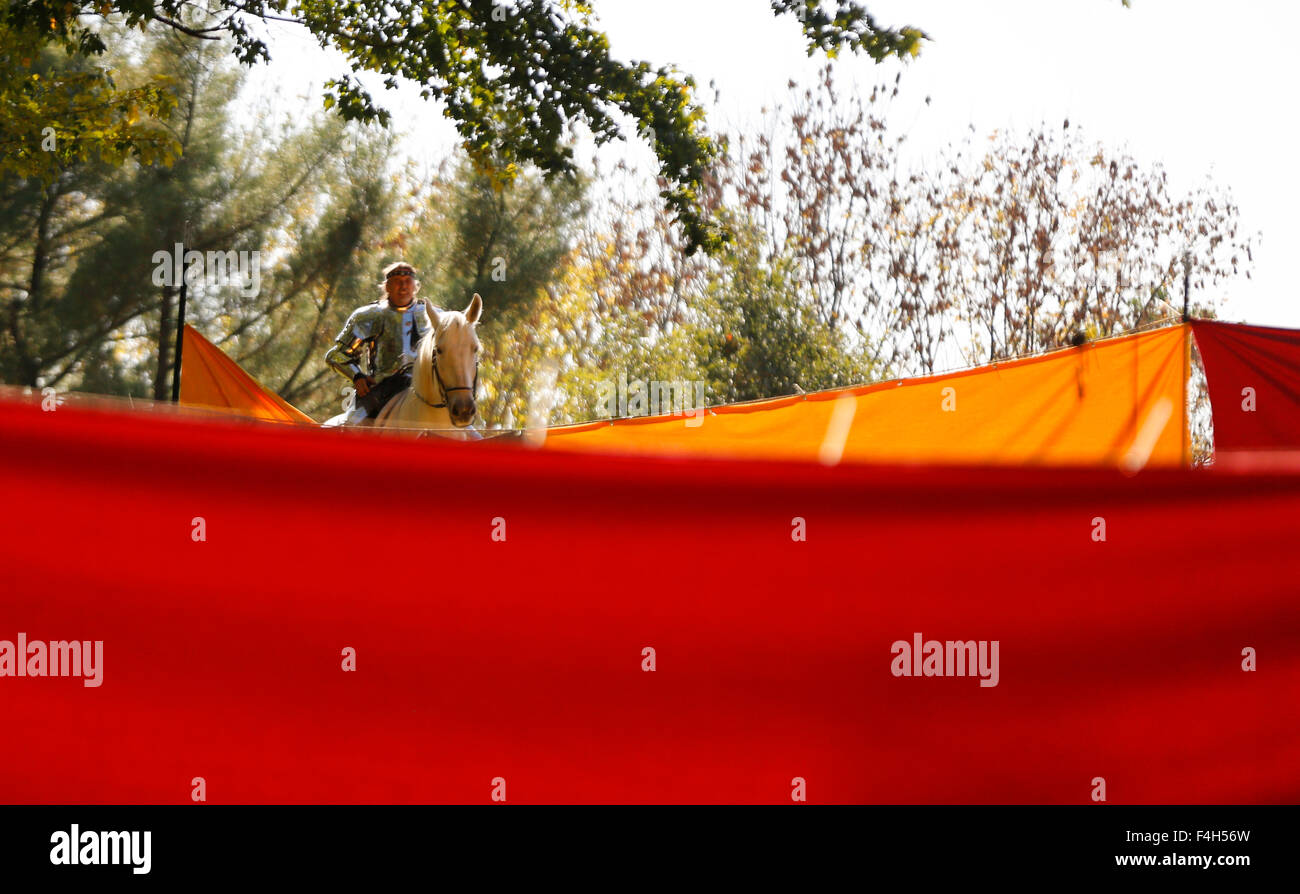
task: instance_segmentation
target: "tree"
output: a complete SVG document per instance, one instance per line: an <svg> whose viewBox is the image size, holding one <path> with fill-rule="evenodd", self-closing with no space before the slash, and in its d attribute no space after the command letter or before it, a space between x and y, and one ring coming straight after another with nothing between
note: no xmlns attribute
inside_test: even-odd
<svg viewBox="0 0 1300 894"><path fill-rule="evenodd" d="M1199 298L1242 269L1249 274L1253 240L1237 230L1237 209L1226 191L1210 183L1182 195L1172 193L1163 169L1085 142L1078 127L1038 128L1026 134L993 134L985 149L969 142L945 147L922 167L910 163L888 115L899 81L838 101L829 66L813 88L792 85L789 106L776 108L762 134L725 138L726 153L715 170L729 207L761 228L761 260L774 266L786 254L799 266L795 285L823 325L871 345L876 367L910 375L993 361L1133 329L1175 313L1169 294L1182 282L1186 260ZM1214 311L1208 298L1192 308L1202 314Z"/></svg>
<svg viewBox="0 0 1300 894"><path fill-rule="evenodd" d="M687 328L683 336L691 341L713 403L728 403L850 386L886 377L887 371L876 366L869 349L859 340L854 346L838 328L828 328L818 316L816 305L802 300L798 260L790 253L763 260L758 231L736 223L737 245L711 277L700 322Z"/></svg>
<svg viewBox="0 0 1300 894"><path fill-rule="evenodd" d="M282 142L278 156L289 155L269 182L285 187L285 176L308 168L312 173L271 222L280 260L267 265L261 294L248 299L231 289L219 293L220 303L201 309L208 334L245 369L303 411L322 419L338 413L344 382L323 363L323 355L351 311L379 296L379 269L398 249L398 244L418 206L390 177L393 137L376 130L344 131L337 122L319 121L314 128ZM341 152L340 135L348 149Z"/></svg>
<svg viewBox="0 0 1300 894"><path fill-rule="evenodd" d="M48 183L69 164L95 160L118 166L131 156L147 163L173 161L180 149L159 123L174 107L172 85L163 78L138 86L119 85L109 70L99 67L79 51L81 45L67 34L52 34L34 21L11 21L21 4L10 4L0 12L0 175L41 177Z"/></svg>
<svg viewBox="0 0 1300 894"><path fill-rule="evenodd" d="M574 238L588 212L585 174L545 179L534 169L526 169L510 183L501 184L462 157L454 164L446 164L431 185L412 229L417 232L409 241L408 257L422 272L422 294L443 307L462 309L474 292L480 293L491 312L484 325L490 329L520 313L526 313L539 293L553 280L572 248Z"/></svg>
<svg viewBox="0 0 1300 894"><path fill-rule="evenodd" d="M828 65L813 86L801 87L791 80L788 104L777 104L761 133L730 136L717 175L730 207L759 226L764 237L762 257L770 262L787 255L797 265L796 287L822 326L851 340L858 338L871 345L876 369L897 368L906 356L930 357L936 348L929 303L920 302L915 291L929 281L943 243L931 231L934 201L921 176L902 174L902 139L888 125L888 106L899 91L899 78L841 100Z"/></svg>
<svg viewBox="0 0 1300 894"><path fill-rule="evenodd" d="M102 52L105 44L81 17L118 14L129 28L167 28L199 40L229 39L231 51L242 63L269 60L269 48L253 27L255 21L287 21L305 26L322 45L342 52L351 70L328 80L325 102L349 120L388 122L388 115L355 77L361 72L379 73L390 90L402 78L419 84L424 98L438 100L457 127L467 153L482 169L505 181L516 175L521 164L530 163L549 176L575 170L569 139L576 123L585 123L598 145L622 138L621 117L629 118L654 147L664 184L661 195L685 231L689 250L720 248L726 235L701 212L699 192L717 149L703 129L703 111L693 99L694 81L670 67L614 60L588 0L377 0L210 0L206 14L194 16L192 0L29 0L0 12L0 28L40 34L86 56ZM843 0L828 14L818 0L769 0L773 14L798 18L809 52L861 51L876 59L915 56L927 35L913 27L881 27L859 4ZM41 118L40 108L24 113Z"/></svg>
<svg viewBox="0 0 1300 894"><path fill-rule="evenodd" d="M270 385L305 398L326 378L317 360L338 328L332 317L336 287L345 286L338 304L350 303L357 250L376 238L393 202L386 172L389 140L372 133L344 156L342 142L357 127L323 115L300 131L289 124L278 130L257 123L242 130L228 113L242 76L234 62L217 48L165 34L158 40L132 47L135 65L116 59L122 81L164 77L178 87L179 102L160 124L185 153L176 165L71 161L49 182L0 175L0 375L9 382L166 398L170 393L178 282L158 279L157 253L170 254L181 239L227 273L231 256L257 257L261 288L247 295L242 285L203 277L190 287L187 317Z"/></svg>
<svg viewBox="0 0 1300 894"><path fill-rule="evenodd" d="M801 291L796 260L788 254L769 260L763 257L759 232L733 211L714 209L736 235L735 250L716 260L688 255L662 207L616 191L606 197L555 278L518 322L485 338L483 417L488 424L512 427L585 421L608 414L607 398L615 381L701 383L708 405L857 384L880 376L861 340L851 345L839 331L825 327ZM627 171L621 165L592 179L608 184ZM717 189L710 189L709 203L718 200Z"/></svg>
<svg viewBox="0 0 1300 894"><path fill-rule="evenodd" d="M1237 208L1226 191L1209 182L1186 194L1173 194L1161 165L1144 165L1128 155L1086 143L1080 129L1065 122L1059 129L1041 126L1023 135L994 134L983 154L967 151L964 177L947 199L968 212L958 238L968 275L966 292L954 310L969 327L973 359L991 360L1058 347L1077 337L1101 338L1176 316L1182 309L1169 298L1190 271L1198 300L1192 310L1204 316L1215 312L1214 287L1245 268L1248 278L1254 238L1238 232Z"/></svg>

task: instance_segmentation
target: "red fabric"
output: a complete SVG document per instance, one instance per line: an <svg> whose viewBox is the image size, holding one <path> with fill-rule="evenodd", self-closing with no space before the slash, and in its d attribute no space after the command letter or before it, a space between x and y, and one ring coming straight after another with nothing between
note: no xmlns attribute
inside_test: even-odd
<svg viewBox="0 0 1300 894"><path fill-rule="evenodd" d="M507 802L791 802L792 779L804 777L808 802L1021 802L1090 804L1094 777L1104 777L1109 803L1295 802L1300 799L1300 611L1300 471L1238 476L1220 471L1149 470L1129 479L1111 470L902 467L637 459L292 428L0 403L2 623L0 638L104 640L103 686L86 689L78 679L0 677L0 801L190 803L192 779L203 776L209 803L490 802L494 777L505 778ZM893 677L891 642L924 638L999 641L1000 685L981 689L975 677ZM341 671L341 649L357 649L357 672ZM1241 670L1244 647L1257 649L1258 671ZM657 649L657 671L641 671L645 646ZM807 542L792 541L792 518L806 520ZM207 542L192 541L192 518L204 518ZM506 541L492 541L494 518L506 520ZM1107 541L1093 541L1095 517L1105 518Z"/></svg>
<svg viewBox="0 0 1300 894"><path fill-rule="evenodd" d="M1212 321L1194 321L1192 326L1205 369L1212 409L1216 452L1300 449L1300 331ZM1250 409L1248 389L1253 389L1254 408Z"/></svg>

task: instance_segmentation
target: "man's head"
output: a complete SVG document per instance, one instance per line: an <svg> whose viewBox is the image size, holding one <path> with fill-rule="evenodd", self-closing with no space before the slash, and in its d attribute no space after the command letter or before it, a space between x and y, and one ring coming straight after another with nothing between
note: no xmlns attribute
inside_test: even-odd
<svg viewBox="0 0 1300 894"><path fill-rule="evenodd" d="M391 305L398 308L405 307L411 303L419 289L420 282L416 279L414 269L410 264L403 261L397 261L384 268L383 272L384 280L382 287Z"/></svg>

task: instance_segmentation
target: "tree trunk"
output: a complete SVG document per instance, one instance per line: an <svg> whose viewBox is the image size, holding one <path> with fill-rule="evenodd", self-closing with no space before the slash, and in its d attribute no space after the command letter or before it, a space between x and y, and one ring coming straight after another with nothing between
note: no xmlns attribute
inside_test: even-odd
<svg viewBox="0 0 1300 894"><path fill-rule="evenodd" d="M175 304L173 297L177 291L175 287L165 286L162 292L158 347L157 367L153 385L153 399L160 401L170 400L171 394L170 386L172 366L171 349L174 338L173 317Z"/></svg>
<svg viewBox="0 0 1300 894"><path fill-rule="evenodd" d="M58 197L57 185L53 185L44 191L36 229L32 263L25 304L27 314L35 319L43 302L46 276L51 249L50 232L53 210ZM16 298L11 304L9 324L15 348L18 379L21 384L36 388L42 363L28 343L23 330L22 313Z"/></svg>

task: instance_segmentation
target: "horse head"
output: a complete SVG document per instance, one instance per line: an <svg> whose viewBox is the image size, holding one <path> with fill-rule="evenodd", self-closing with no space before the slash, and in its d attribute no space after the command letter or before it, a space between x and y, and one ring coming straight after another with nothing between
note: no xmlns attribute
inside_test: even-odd
<svg viewBox="0 0 1300 894"><path fill-rule="evenodd" d="M433 333L427 338L431 375L437 386L437 399L445 404L454 427L465 428L471 424L477 412L478 356L480 344L475 330L482 314L482 299L476 292L464 312L430 310L434 326Z"/></svg>

